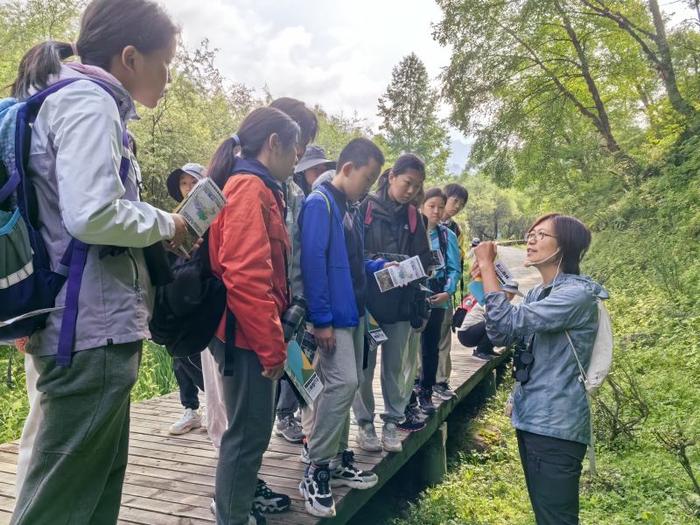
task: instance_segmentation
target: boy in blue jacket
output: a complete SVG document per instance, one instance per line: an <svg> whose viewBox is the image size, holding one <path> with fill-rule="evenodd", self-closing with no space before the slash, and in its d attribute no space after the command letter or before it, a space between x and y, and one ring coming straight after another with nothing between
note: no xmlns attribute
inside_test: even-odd
<svg viewBox="0 0 700 525"><path fill-rule="evenodd" d="M350 410L362 373L365 325L364 323L366 277L383 268L386 262L381 260L366 261L364 257L364 238L362 221L353 205L367 193L378 177L384 161L383 153L370 140L359 138L350 142L340 154L337 171L332 180L321 184L306 198L300 217L301 239L301 264L308 319L311 323L318 347L317 370L324 386L315 403L313 427L309 429L308 452L310 463L299 486L308 513L320 517L332 517L336 513L330 485L365 489L373 487L379 480L374 473L362 471L354 466L353 452L348 449Z"/></svg>

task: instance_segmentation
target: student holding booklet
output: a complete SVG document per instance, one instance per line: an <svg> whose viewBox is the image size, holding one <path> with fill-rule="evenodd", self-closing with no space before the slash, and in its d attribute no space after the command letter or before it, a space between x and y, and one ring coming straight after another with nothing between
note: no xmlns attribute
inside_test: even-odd
<svg viewBox="0 0 700 525"><path fill-rule="evenodd" d="M308 434L308 466L299 487L308 513L321 517L335 516L335 506L331 487L340 485L365 490L372 487L379 481L375 474L361 470L355 465L353 452L349 449L350 409L361 378L366 327L364 318L367 276L386 266L386 260L365 260L363 224L356 208L351 205L365 195L379 175L384 158L377 146L367 139L359 138L350 142L340 154L337 171L330 182L323 182L312 191L304 204L300 218L302 247L301 258L305 293L308 303L308 315L318 347L316 368L324 386L315 403L313 424Z"/></svg>
<svg viewBox="0 0 700 525"><path fill-rule="evenodd" d="M369 352L367 364L352 408L360 428L358 437L360 448L370 451L384 450L395 452L402 451L402 445L397 426L404 420L404 411L409 400L411 389L402 388L405 354L412 322L419 327L423 320L418 314L419 301L424 300L414 285L393 289L387 292L381 292L376 279L369 279L368 284L368 309L384 331L388 339L382 345L381 384L385 410L381 416L384 423L381 444L378 438L374 425L375 406L372 385L376 364L377 352ZM413 154L404 154L380 177L378 190L366 198L360 209L364 221L365 251L369 257L377 257L380 252L384 258L392 254L398 261L418 256L424 269L428 267L432 259L425 224L416 207L412 202L422 189L425 178L425 166L422 160Z"/></svg>
<svg viewBox="0 0 700 525"><path fill-rule="evenodd" d="M435 409L432 399L438 367L439 345L443 318L451 309L453 295L461 278L459 249L456 235L446 226L440 224L447 198L440 188L431 188L425 192L425 200L422 206L422 211L428 222L428 229L432 250L437 251L444 263L443 267L435 269L428 282L428 286L434 294L429 298L432 306L430 317L421 337L421 374L418 389L418 400L421 410L428 415L433 413Z"/></svg>

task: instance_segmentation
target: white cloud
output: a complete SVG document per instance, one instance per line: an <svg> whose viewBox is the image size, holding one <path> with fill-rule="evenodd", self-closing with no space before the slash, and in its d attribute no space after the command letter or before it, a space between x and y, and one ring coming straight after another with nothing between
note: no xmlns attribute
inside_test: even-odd
<svg viewBox="0 0 700 525"><path fill-rule="evenodd" d="M319 0L212 0L166 0L166 6L183 28L183 37L188 47L194 48L206 37L214 47L220 49L217 64L228 78L258 90L267 84L274 96L291 96L302 99L310 105L320 104L329 112L351 114L355 111L371 125L376 125L377 100L390 81L392 68L407 54L415 51L425 63L431 76L435 78L449 61L449 51L440 47L432 38L431 24L440 20L441 12L431 0Z"/></svg>

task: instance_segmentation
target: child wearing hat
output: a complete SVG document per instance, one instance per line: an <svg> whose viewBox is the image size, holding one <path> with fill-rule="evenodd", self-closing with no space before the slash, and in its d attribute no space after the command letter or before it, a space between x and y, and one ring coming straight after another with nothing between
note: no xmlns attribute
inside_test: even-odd
<svg viewBox="0 0 700 525"><path fill-rule="evenodd" d="M199 401L198 390L204 391L204 382L202 372L201 354L198 353L187 357L179 358L173 358L173 370L179 389L181 403L185 409L181 418L170 426L169 433L173 435L180 435L189 432L202 426L202 417L199 413ZM172 172L168 177L166 183L169 195L176 201L180 202L189 194L196 184L206 176L205 167L195 163L188 163ZM170 254L172 258L171 265L177 264L178 260L177 256Z"/></svg>

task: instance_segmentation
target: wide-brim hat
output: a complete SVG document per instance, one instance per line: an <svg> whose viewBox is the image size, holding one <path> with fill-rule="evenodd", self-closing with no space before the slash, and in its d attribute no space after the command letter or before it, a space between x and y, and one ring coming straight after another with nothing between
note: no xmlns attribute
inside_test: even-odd
<svg viewBox="0 0 700 525"><path fill-rule="evenodd" d="M320 146L310 145L306 149L304 154L294 169L294 173L301 173L309 169L319 165L328 165L328 169L335 169L336 165L335 161L326 158L325 151Z"/></svg>
<svg viewBox="0 0 700 525"><path fill-rule="evenodd" d="M206 170L202 165L194 163L187 163L182 168L178 168L169 174L166 183L169 195L176 201L179 202L183 199L179 186L180 182L180 178L182 174L187 174L193 177L198 181L202 180L206 175Z"/></svg>

